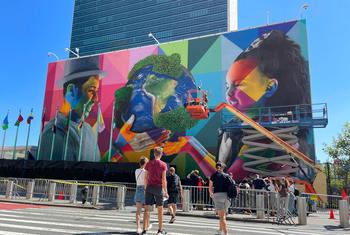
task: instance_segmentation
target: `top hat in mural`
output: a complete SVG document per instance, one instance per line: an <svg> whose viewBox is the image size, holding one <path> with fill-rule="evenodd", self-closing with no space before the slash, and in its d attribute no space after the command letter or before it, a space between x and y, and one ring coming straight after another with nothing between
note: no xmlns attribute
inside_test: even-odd
<svg viewBox="0 0 350 235"><path fill-rule="evenodd" d="M93 56L89 57L82 57L75 59L68 60L65 62L64 73L64 77L59 81L59 85L62 86L66 83L74 80L80 78L89 77L94 75L98 75L98 78L101 79L106 75L106 72L101 70L100 61L100 57L98 56Z"/></svg>

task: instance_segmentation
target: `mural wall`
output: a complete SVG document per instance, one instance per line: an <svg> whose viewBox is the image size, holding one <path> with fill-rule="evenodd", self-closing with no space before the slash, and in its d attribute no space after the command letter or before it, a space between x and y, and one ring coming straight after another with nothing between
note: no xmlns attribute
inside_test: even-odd
<svg viewBox="0 0 350 235"><path fill-rule="evenodd" d="M285 23L194 39L107 53L95 56L57 62L49 64L45 97L41 144L38 158L50 160L86 161L137 162L140 156L152 156L152 147L163 144L165 155L164 160L171 165L175 165L179 174L183 176L194 169L200 169L203 174L208 175L214 171L214 163L220 155L234 174L239 174L235 165L239 160L244 161L244 156L240 156L240 150L244 147L240 140L242 133L225 133L218 131L221 125L221 113L210 114L208 120L192 120L183 105L187 102L188 91L199 87L208 91L209 107L213 107L222 102L227 102L254 118L258 114L248 111L255 107L311 103L308 64L307 42L305 21L293 21ZM313 138L313 130L302 130L299 134L299 149L314 159ZM227 145L229 137L231 144ZM112 143L110 150L110 139Z"/></svg>

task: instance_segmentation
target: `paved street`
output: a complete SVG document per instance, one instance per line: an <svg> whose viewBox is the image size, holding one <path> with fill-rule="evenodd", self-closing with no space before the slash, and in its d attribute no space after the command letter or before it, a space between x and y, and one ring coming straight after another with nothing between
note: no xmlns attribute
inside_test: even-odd
<svg viewBox="0 0 350 235"><path fill-rule="evenodd" d="M57 234L134 234L135 226L134 212L130 208L124 211L87 209L58 207L48 207L27 205L4 203L0 203L0 234L14 235L23 234L48 234L52 235ZM298 235L337 234L349 234L350 230L346 231L337 227L338 221L331 221L329 226L311 224L307 226L282 226L266 223L243 222L235 221L228 221L230 234L261 234L265 235L269 234L273 235L284 234ZM179 216L174 224L165 224L166 229L170 235L185 234L197 235L215 234L218 221L213 219L183 216ZM148 234L156 234L157 229L156 214L152 214L152 219L153 227ZM167 221L171 218L166 215L164 220Z"/></svg>

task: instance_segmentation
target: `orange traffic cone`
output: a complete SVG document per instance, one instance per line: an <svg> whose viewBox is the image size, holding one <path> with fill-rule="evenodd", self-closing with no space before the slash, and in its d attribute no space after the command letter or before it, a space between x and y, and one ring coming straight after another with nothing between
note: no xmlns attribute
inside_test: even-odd
<svg viewBox="0 0 350 235"><path fill-rule="evenodd" d="M335 219L333 209L330 209L330 215L329 219Z"/></svg>
<svg viewBox="0 0 350 235"><path fill-rule="evenodd" d="M63 191L60 191L58 198L58 200L63 200Z"/></svg>

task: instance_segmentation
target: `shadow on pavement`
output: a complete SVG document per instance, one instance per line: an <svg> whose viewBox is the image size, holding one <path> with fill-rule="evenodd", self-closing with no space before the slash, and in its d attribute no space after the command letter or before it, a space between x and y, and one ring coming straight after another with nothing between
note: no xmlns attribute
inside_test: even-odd
<svg viewBox="0 0 350 235"><path fill-rule="evenodd" d="M135 233L136 232L127 231L123 231L119 232L117 231L114 231L110 232L96 232L88 233L84 233L74 234L77 235L103 235L118 234L127 234L132 235L130 234L134 235Z"/></svg>
<svg viewBox="0 0 350 235"><path fill-rule="evenodd" d="M330 231L335 231L339 230L344 231L350 231L350 228L343 228L339 226L327 225L328 226L324 226L324 228Z"/></svg>

